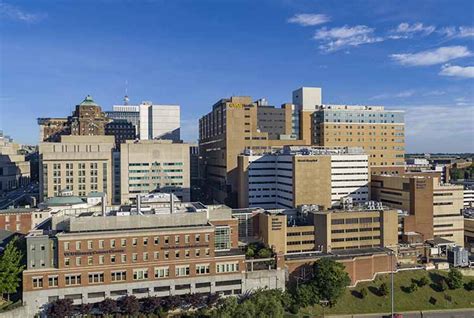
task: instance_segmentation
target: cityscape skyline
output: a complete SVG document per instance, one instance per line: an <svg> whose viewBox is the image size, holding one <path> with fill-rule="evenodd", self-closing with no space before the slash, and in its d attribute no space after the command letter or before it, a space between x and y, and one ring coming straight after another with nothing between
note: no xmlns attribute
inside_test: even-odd
<svg viewBox="0 0 474 318"><path fill-rule="evenodd" d="M274 106L290 101L292 90L302 86L324 87L323 103L339 104L383 105L390 109L406 110L407 152L473 152L474 106L472 52L473 27L468 12L472 11L473 4L464 0L452 6L446 1L424 4L423 10L414 10L409 2L395 4L387 2L356 2L341 4L336 8L330 4L305 2L265 2L257 7L251 7L250 2L240 1L219 5L212 1L181 5L164 2L151 2L144 6L118 2L112 6L105 2L98 2L98 10L91 11L87 2L73 5L21 2L17 4L2 3L0 7L3 34L2 55L1 129L21 143L36 143L38 131L35 121L37 117L60 116L70 112L87 94L91 94L103 110L112 110L112 105L121 103L127 89L133 105L145 100L166 104L180 104L182 108L182 139L196 142L199 117L218 99L235 95L250 95L255 100L264 97ZM123 22L132 15L144 22L132 25Z"/></svg>

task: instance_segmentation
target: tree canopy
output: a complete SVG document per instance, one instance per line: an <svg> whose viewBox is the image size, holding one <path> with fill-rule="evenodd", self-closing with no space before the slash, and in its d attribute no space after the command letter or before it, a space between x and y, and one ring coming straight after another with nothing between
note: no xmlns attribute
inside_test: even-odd
<svg viewBox="0 0 474 318"><path fill-rule="evenodd" d="M3 294L7 294L8 299L11 293L15 293L20 285L21 279L21 274L25 266L22 263L23 254L17 247L17 238L16 238L9 242L0 258L0 292Z"/></svg>

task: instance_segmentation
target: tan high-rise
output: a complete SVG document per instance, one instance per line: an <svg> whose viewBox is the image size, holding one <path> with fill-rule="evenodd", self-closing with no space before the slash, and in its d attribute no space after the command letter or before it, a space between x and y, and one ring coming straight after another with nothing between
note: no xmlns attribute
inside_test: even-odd
<svg viewBox="0 0 474 318"><path fill-rule="evenodd" d="M252 102L251 97L241 96L221 100L212 106L212 111L200 119L200 136L201 172L210 199L226 203L231 206L237 206L237 156L249 149L255 155L269 152L273 148L280 148L286 145L314 145L328 147L359 147L369 154L369 167L390 167L404 164L404 111L389 111L380 106L356 106L322 105L321 88L303 87L293 92L293 104L285 104L280 108L271 107L260 101Z"/></svg>
<svg viewBox="0 0 474 318"><path fill-rule="evenodd" d="M106 194L108 202L111 203L112 191L112 150L114 146L114 136L70 136L61 136L61 142L45 142L39 144L40 164L39 163L40 174L40 201L44 201L46 198L56 196L63 190L68 190L77 196L84 197L93 192L102 192Z"/></svg>
<svg viewBox="0 0 474 318"><path fill-rule="evenodd" d="M373 175L371 179L371 190L372 198L392 207L409 213L403 220L403 230L405 234L410 233L419 233L425 241L436 237L440 237L454 242L458 245L463 246L464 229L462 212L463 206L463 187L449 184L440 184L439 178L426 175L407 174L400 176L378 175Z"/></svg>

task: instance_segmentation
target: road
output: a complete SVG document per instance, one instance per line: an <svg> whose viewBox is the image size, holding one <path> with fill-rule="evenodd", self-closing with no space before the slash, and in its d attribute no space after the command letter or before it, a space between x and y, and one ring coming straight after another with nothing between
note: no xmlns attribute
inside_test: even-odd
<svg viewBox="0 0 474 318"><path fill-rule="evenodd" d="M3 197L0 198L0 209L5 209L12 205L16 205L20 200L27 196L37 195L38 193L38 185L34 183L31 183L23 187L15 190L8 193Z"/></svg>

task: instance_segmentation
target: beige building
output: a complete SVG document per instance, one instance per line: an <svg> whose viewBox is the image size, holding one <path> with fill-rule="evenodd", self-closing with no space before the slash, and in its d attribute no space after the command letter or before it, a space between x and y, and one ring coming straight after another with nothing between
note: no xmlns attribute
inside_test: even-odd
<svg viewBox="0 0 474 318"><path fill-rule="evenodd" d="M371 189L372 199L379 201L396 209L404 210L409 215L403 219L403 231L405 234L416 233L420 234L424 240L428 240L439 237L455 242L458 246L463 246L464 236L464 230L462 210L463 208L463 186L447 184L440 184L438 177L427 175L420 175L408 173L400 176L388 175L372 175L371 180Z"/></svg>
<svg viewBox="0 0 474 318"><path fill-rule="evenodd" d="M361 206L351 209L339 210L335 209L319 212L310 210L306 215L290 210L268 210L258 215L258 235L264 244L272 248L275 252L287 254L316 251L322 251L328 253L334 250L353 249L379 247L394 247L398 241L397 229L398 225L398 218L396 210L386 208L370 209Z"/></svg>
<svg viewBox="0 0 474 318"><path fill-rule="evenodd" d="M174 143L169 140L142 140L137 142L131 141L121 144L120 155L120 201L124 204L136 199L137 194L142 193L147 193L155 191L168 193L172 192L182 201L190 201L190 157L189 144L179 143Z"/></svg>
<svg viewBox="0 0 474 318"><path fill-rule="evenodd" d="M114 136L83 136L63 135L60 142L44 142L39 144L40 164L40 202L48 198L58 196L62 190L70 190L74 196L84 197L93 192L102 192L106 194L108 203L111 203L112 191L112 150L114 146Z"/></svg>
<svg viewBox="0 0 474 318"><path fill-rule="evenodd" d="M355 204L367 201L369 197L369 184L368 157L361 148L336 148L310 147L296 147L285 146L282 150L263 155L244 154L239 156L238 161L239 182L238 201L239 207L285 208L295 208L301 205L309 205L313 204L328 208L339 205L342 198L350 197Z"/></svg>
<svg viewBox="0 0 474 318"><path fill-rule="evenodd" d="M368 154L370 167L382 167L403 166L405 149L404 124L404 111L385 110L383 106L365 106L323 105L321 88L304 87L294 91L292 103L283 104L281 108L270 107L264 100L252 101L251 97L246 96L234 97L220 100L212 107L212 111L201 118L199 124L202 175L206 177L204 183L207 187L208 195L219 202L224 202L233 207L237 206L238 197L237 156L248 150L252 150L252 154L257 155L269 152L273 148L280 148L286 145L314 145L326 147L360 147Z"/></svg>
<svg viewBox="0 0 474 318"><path fill-rule="evenodd" d="M21 146L13 141L10 137L6 136L0 130L0 193L1 193L13 190L29 182L30 178L30 162L25 161L25 157L20 151Z"/></svg>

